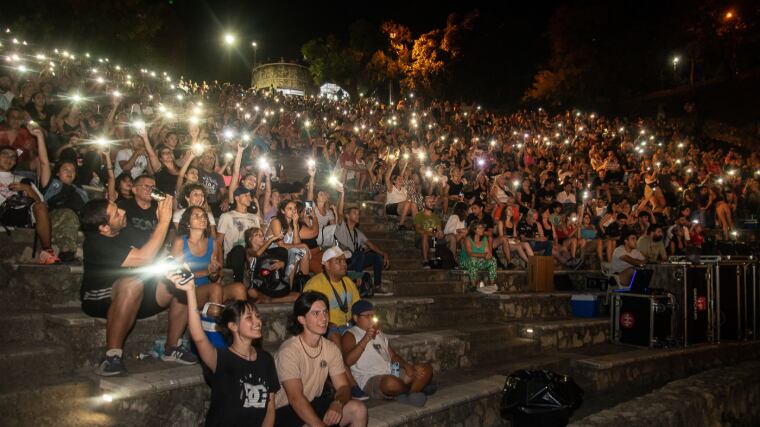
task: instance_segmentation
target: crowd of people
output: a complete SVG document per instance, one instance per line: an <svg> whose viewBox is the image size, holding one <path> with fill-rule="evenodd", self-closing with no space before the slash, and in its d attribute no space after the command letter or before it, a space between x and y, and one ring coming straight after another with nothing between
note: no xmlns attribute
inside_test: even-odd
<svg viewBox="0 0 760 427"><path fill-rule="evenodd" d="M524 268L531 256L543 255L568 268L603 265L625 281L634 266L700 250L715 241L738 241L749 236L739 228L760 210L760 155L705 141L680 121L661 118L609 118L576 109L552 113L542 109L498 113L470 104L424 99L411 93L390 105L364 93L350 99L327 95L291 96L271 89L255 90L228 83L195 83L66 52L34 53L3 39L0 57L0 220L4 227L34 227L40 243L38 263L82 263L85 268L81 294L83 312L107 319L106 356L98 371L103 375L125 374L122 347L135 320L169 309L169 327L163 360L191 365L199 359L180 342L188 323L199 357L214 373L210 420L226 420L237 395L234 378L248 378L242 407L266 424L277 418L292 423L362 425L367 410L351 397L397 397L419 405L432 375L430 365L408 363L395 354L375 321L372 304L362 297L379 291L383 272L392 264L388 253L361 231L361 200L380 202L401 231L414 232L422 268L461 268L474 289L483 274L489 283L478 291L495 292L497 268ZM294 302L293 338L282 344L276 360L252 344L261 338L261 318L253 303ZM227 338L219 348L206 342L198 307L206 318L219 321ZM329 376L335 393L322 393ZM288 168L296 157L304 168ZM403 371L391 373L394 363Z"/></svg>

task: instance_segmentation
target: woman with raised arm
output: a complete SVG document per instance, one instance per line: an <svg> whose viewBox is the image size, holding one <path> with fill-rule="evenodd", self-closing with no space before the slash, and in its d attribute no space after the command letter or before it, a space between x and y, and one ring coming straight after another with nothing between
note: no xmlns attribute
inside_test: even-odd
<svg viewBox="0 0 760 427"><path fill-rule="evenodd" d="M269 427L274 426L275 416L275 394L281 389L274 361L271 355L259 346L262 336L262 322L260 314L256 306L245 301L235 301L225 306L220 318L221 329L228 347L216 349L208 339L201 323L196 294L196 285L194 279L182 284L182 276L176 274L166 275L180 291L184 291L187 295L188 329L202 361L212 371L210 407L206 419L206 426L253 425Z"/></svg>
<svg viewBox="0 0 760 427"><path fill-rule="evenodd" d="M309 273L310 252L308 246L301 241L300 232L300 219L295 201L284 200L280 204L277 214L271 221L267 233L268 237L282 235L284 239L274 244L278 247L282 247L288 250L288 258L286 268L286 273L292 285L296 272L296 267L304 275Z"/></svg>

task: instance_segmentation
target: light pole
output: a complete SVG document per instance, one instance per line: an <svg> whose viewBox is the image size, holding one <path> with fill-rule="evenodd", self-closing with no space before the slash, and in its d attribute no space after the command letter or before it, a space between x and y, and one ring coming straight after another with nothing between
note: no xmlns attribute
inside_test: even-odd
<svg viewBox="0 0 760 427"><path fill-rule="evenodd" d="M257 43L258 42L254 41L251 43L251 47L252 45L254 51L253 64L254 68L256 67L257 63Z"/></svg>

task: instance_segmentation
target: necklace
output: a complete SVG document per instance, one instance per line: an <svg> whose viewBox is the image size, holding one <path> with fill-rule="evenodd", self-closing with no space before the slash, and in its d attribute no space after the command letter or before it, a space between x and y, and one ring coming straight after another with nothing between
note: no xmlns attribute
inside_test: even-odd
<svg viewBox="0 0 760 427"><path fill-rule="evenodd" d="M234 346L229 346L231 347L228 347L232 352L236 354L242 358L246 359L247 361L251 361L251 356L255 351L256 350L251 347L249 351L248 355L244 355L233 347Z"/></svg>
<svg viewBox="0 0 760 427"><path fill-rule="evenodd" d="M309 353L306 349L306 347L301 337L299 336L298 335L298 339L300 343L305 354L311 359L315 359L321 354L322 350L322 337L320 337L319 342L319 350L317 354L313 356L309 354Z"/></svg>

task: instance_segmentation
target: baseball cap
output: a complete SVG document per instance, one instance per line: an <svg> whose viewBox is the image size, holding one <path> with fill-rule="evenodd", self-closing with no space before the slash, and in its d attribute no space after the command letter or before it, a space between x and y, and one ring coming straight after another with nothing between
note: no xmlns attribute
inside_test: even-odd
<svg viewBox="0 0 760 427"><path fill-rule="evenodd" d="M361 299L354 303L351 309L353 315L360 315L366 312L374 310L373 304L367 300Z"/></svg>
<svg viewBox="0 0 760 427"><path fill-rule="evenodd" d="M326 250L323 254L322 260L322 264L326 264L330 260L337 257L343 256L347 259L351 258L352 254L350 251L346 251L342 250L339 246L335 245Z"/></svg>
<svg viewBox="0 0 760 427"><path fill-rule="evenodd" d="M235 197L246 194L250 194L251 191L245 187L241 185L235 189L234 194Z"/></svg>

